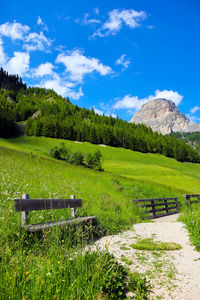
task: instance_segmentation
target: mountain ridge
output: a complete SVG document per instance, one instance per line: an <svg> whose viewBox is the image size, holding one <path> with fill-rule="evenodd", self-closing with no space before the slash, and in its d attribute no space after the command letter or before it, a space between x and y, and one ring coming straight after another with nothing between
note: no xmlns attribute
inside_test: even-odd
<svg viewBox="0 0 200 300"><path fill-rule="evenodd" d="M162 98L153 99L142 105L141 109L134 115L130 121L130 123L143 124L149 127L154 131L164 134L169 134L173 132L182 132L187 133L196 132L200 132L200 125L190 121L183 113L181 113L173 101Z"/></svg>

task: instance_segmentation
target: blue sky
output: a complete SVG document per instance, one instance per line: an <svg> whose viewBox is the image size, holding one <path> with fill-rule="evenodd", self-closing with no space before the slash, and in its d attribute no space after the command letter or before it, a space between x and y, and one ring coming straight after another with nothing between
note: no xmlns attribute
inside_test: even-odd
<svg viewBox="0 0 200 300"><path fill-rule="evenodd" d="M81 1L23 1L4 1L1 5L0 28L0 64L10 73L19 74L28 85L52 88L64 97L69 96L70 101L82 107L93 108L99 113L117 115L125 120L129 120L142 104L151 99L160 97L172 100L177 104L180 110L195 122L200 123L200 0L151 0Z"/></svg>

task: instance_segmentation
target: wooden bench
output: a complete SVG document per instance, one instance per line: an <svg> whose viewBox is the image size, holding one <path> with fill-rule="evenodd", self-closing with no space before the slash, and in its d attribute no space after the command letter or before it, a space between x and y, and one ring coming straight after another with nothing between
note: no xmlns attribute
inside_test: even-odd
<svg viewBox="0 0 200 300"><path fill-rule="evenodd" d="M176 198L163 198L147 199L143 199L131 200L134 202L139 206L145 208L152 208L149 210L145 210L145 213L151 214L149 216L149 218L157 218L169 215L175 214L179 212L179 203L178 198L174 197ZM160 212L161 212L164 211L164 213L158 214L155 213ZM158 207L160 208L155 208Z"/></svg>
<svg viewBox="0 0 200 300"><path fill-rule="evenodd" d="M200 203L200 195L198 194L186 194L182 196L185 197L186 201L186 205L191 207L191 204L196 203ZM196 200L191 200L191 198L196 198Z"/></svg>
<svg viewBox="0 0 200 300"><path fill-rule="evenodd" d="M41 230L58 226L62 226L74 223L89 222L90 225L92 225L92 220L96 219L96 216L82 217L76 217L76 208L82 207L82 199L75 199L75 195L71 195L69 199L29 199L29 194L24 194L21 199L15 199L15 211L21 211L21 225L27 229L27 231L41 231ZM28 224L29 218L29 211L47 210L52 209L63 209L65 208L71 208L71 219L63 220L56 221L36 224Z"/></svg>

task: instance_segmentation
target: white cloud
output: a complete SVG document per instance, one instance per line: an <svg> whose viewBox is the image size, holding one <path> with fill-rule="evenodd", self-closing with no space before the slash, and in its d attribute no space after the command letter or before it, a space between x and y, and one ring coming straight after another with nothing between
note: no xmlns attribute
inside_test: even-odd
<svg viewBox="0 0 200 300"><path fill-rule="evenodd" d="M92 37L98 36L102 37L110 35L115 35L119 32L123 25L124 24L133 29L134 28L138 27L142 24L140 22L145 19L147 15L144 11L136 11L132 9L125 10L115 9L109 12L109 19L94 33Z"/></svg>
<svg viewBox="0 0 200 300"><path fill-rule="evenodd" d="M35 77L42 77L46 75L53 75L53 70L51 69L55 68L51 63L47 62L48 63L40 64L37 68L33 69L32 70L32 76Z"/></svg>
<svg viewBox="0 0 200 300"><path fill-rule="evenodd" d="M93 108L95 113L99 115L104 115L104 112L103 111L98 109L94 107Z"/></svg>
<svg viewBox="0 0 200 300"><path fill-rule="evenodd" d="M194 114L196 112L200 110L200 106L196 106L190 109L190 113Z"/></svg>
<svg viewBox="0 0 200 300"><path fill-rule="evenodd" d="M121 55L121 57L116 61L116 65L121 65L125 68L124 69L128 68L129 63L130 65L130 60L128 59L126 59L126 55L125 54Z"/></svg>
<svg viewBox="0 0 200 300"><path fill-rule="evenodd" d="M123 98L119 100L118 98L117 102L112 106L116 109L133 109L137 110L141 108L140 107L145 103L145 100L141 99L140 98L139 100L137 96L134 97L129 94L127 95Z"/></svg>
<svg viewBox="0 0 200 300"><path fill-rule="evenodd" d="M117 118L117 115L113 113L111 113L111 114L107 112L108 113L105 113L101 110L100 110L95 107L93 107L95 113L99 115L112 116L113 118Z"/></svg>
<svg viewBox="0 0 200 300"><path fill-rule="evenodd" d="M81 82L82 82L83 78L86 74L89 74L95 71L104 76L109 74L112 73L112 69L108 66L102 64L98 59L94 58L90 58L83 55L81 51L77 50L72 50L74 51L69 51L68 54L60 54L57 56L56 63L62 63L64 64L66 68L66 72L69 73L69 77L72 81Z"/></svg>
<svg viewBox="0 0 200 300"><path fill-rule="evenodd" d="M39 25L43 25L43 22L40 16L39 16L37 20L37 24Z"/></svg>
<svg viewBox="0 0 200 300"><path fill-rule="evenodd" d="M40 34L39 34L35 32L31 33L26 37L24 47L27 51L34 51L38 50L40 51L44 51L48 52L48 50L52 43L52 40L48 39L43 33L44 32L40 32Z"/></svg>
<svg viewBox="0 0 200 300"><path fill-rule="evenodd" d="M154 99L165 98L163 99L171 100L177 105L179 105L181 102L183 98L183 96L179 94L180 93L171 90L167 90L159 91L161 90L156 90L154 95L151 95L146 98L139 99L137 96L131 96L130 94L121 99L117 99L116 103L112 106L116 109L133 109L138 110L140 109L142 105L151 100Z"/></svg>
<svg viewBox="0 0 200 300"><path fill-rule="evenodd" d="M196 116L190 114L186 114L186 117L192 122L199 123L200 122L200 118Z"/></svg>
<svg viewBox="0 0 200 300"><path fill-rule="evenodd" d="M37 23L38 25L42 26L42 28L43 30L48 31L48 27L47 26L43 21L40 16L38 16Z"/></svg>
<svg viewBox="0 0 200 300"><path fill-rule="evenodd" d="M85 25L96 24L100 23L100 20L93 18L89 19L89 14L87 13L84 14L83 23Z"/></svg>
<svg viewBox="0 0 200 300"><path fill-rule="evenodd" d="M151 99L158 98L162 98L166 99L171 100L178 106L181 102L183 98L184 97L177 92L171 90L167 90L159 91L161 90L156 90L155 92L155 96L151 96L150 95Z"/></svg>
<svg viewBox="0 0 200 300"><path fill-rule="evenodd" d="M76 91L71 89L75 87L75 84L66 81L61 79L58 75L54 73L53 78L49 80L45 80L41 82L39 86L42 87L49 89L53 89L55 92L64 97L69 97L75 100L78 100L84 95L81 87Z"/></svg>
<svg viewBox="0 0 200 300"><path fill-rule="evenodd" d="M25 25L23 25L14 21L13 23L6 22L6 23L0 25L0 36L5 36L11 38L12 40L23 39L25 34L30 30L29 26Z"/></svg>
<svg viewBox="0 0 200 300"><path fill-rule="evenodd" d="M1 38L0 39L0 65L3 66L6 64L7 58L6 54L5 54L3 46L3 42Z"/></svg>
<svg viewBox="0 0 200 300"><path fill-rule="evenodd" d="M99 13L99 10L97 6L96 8L93 9L95 10L93 10L96 15L100 14Z"/></svg>
<svg viewBox="0 0 200 300"><path fill-rule="evenodd" d="M25 75L26 73L29 69L29 63L30 57L28 53L20 52L14 52L14 56L8 61L4 67L10 74L17 74L20 76Z"/></svg>
<svg viewBox="0 0 200 300"><path fill-rule="evenodd" d="M78 91L69 90L67 95L70 99L71 98L75 100L79 100L84 94L81 87L80 87Z"/></svg>

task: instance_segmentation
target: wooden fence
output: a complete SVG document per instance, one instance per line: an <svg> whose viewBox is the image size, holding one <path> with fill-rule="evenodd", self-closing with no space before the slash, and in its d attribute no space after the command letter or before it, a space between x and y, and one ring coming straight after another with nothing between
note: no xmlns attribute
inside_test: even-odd
<svg viewBox="0 0 200 300"><path fill-rule="evenodd" d="M198 194L187 194L182 196L185 197L186 201L186 205L191 207L191 204L196 203L200 203L200 195ZM191 200L192 197L194 200Z"/></svg>
<svg viewBox="0 0 200 300"><path fill-rule="evenodd" d="M144 212L149 214L149 218L158 218L164 216L166 216L178 213L179 211L179 203L178 198L158 198L154 199L141 199L133 200L136 204L137 205L146 209L146 208L149 210L144 210L146 211ZM162 212L164 213L159 213Z"/></svg>

